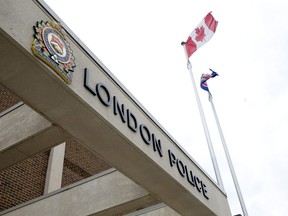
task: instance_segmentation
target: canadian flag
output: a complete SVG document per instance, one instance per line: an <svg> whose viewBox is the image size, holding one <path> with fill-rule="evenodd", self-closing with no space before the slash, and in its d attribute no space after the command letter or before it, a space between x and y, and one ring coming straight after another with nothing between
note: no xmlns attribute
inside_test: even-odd
<svg viewBox="0 0 288 216"><path fill-rule="evenodd" d="M188 58L198 49L207 42L209 41L214 34L216 30L218 23L218 21L216 21L210 11L205 17L196 28L192 31L187 40L185 45Z"/></svg>

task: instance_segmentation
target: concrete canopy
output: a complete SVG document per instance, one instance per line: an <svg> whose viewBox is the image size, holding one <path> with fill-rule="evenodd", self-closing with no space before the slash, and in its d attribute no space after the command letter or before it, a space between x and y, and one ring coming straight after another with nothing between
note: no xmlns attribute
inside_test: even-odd
<svg viewBox="0 0 288 216"><path fill-rule="evenodd" d="M68 40L74 52L77 67L71 85L67 85L56 75L54 71L34 56L31 51L31 47L33 31L32 27L37 21L54 19L47 10L35 1L6 0L1 2L0 15L1 28L0 33L0 83L15 94L42 116L58 128L64 131L100 157L107 161L124 174L149 192L154 196L182 215L231 215L226 196L195 162L190 158L144 109L125 89L113 76L105 66L88 50L83 45L78 39L68 35ZM92 94L83 85L85 68L89 68L89 86L94 86L99 83L109 90L109 94L118 100L120 105L125 105L125 111L132 113L139 123L135 131L131 130L127 121L121 120L119 112L116 116L112 105L105 105L100 101L99 92L97 96ZM178 170L169 163L169 152L173 152L179 163L181 159L182 166L192 170L195 176L198 176L205 185L209 199L202 195L203 190L197 191ZM150 130L156 137L156 142L161 140L161 147L146 143L140 131L140 123ZM20 8L28 9L20 12Z"/></svg>

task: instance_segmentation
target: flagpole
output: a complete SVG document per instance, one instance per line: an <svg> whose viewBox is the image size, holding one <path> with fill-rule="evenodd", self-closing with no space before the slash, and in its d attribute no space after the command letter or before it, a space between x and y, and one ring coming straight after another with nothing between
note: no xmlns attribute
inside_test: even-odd
<svg viewBox="0 0 288 216"><path fill-rule="evenodd" d="M187 55L186 49L185 46L185 42L182 42L181 45L183 46L185 55L188 63L188 65L187 65L189 70L192 83L194 90L195 96L197 101L198 107L200 114L204 130L208 146L214 169L215 174L216 176L217 182L220 187L220 188L224 190L224 187L220 173L217 161L212 143L209 132L208 128L204 114L201 103L198 93L195 83L195 80L192 71L192 66Z"/></svg>
<svg viewBox="0 0 288 216"><path fill-rule="evenodd" d="M226 144L222 130L219 122L215 107L213 102L213 98L210 92L209 93L209 100L211 104L214 115L218 129L222 142L226 157L230 170L237 193L238 197L244 216L248 216L248 213L245 204L244 199L243 199L239 184L235 173L230 155Z"/></svg>

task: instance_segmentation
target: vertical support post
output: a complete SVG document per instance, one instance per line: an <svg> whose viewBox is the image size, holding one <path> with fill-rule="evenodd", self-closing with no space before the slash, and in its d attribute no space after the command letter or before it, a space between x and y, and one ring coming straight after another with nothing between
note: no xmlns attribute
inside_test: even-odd
<svg viewBox="0 0 288 216"><path fill-rule="evenodd" d="M192 66L188 58L186 50L185 43L183 42L180 44L183 45L185 55L188 63L188 67L190 74L191 79L195 95L202 122L202 123L204 130L209 150L213 165L215 174L216 176L217 182L220 187L220 188L224 190L224 187L222 179L220 173L219 168L215 154L210 135L206 121L203 110L202 106L198 93L195 83L195 80L192 71Z"/></svg>
<svg viewBox="0 0 288 216"><path fill-rule="evenodd" d="M52 192L61 188L62 179L63 167L65 152L65 147L66 143L65 142L61 144L57 146L56 146L50 150L49 160L46 175L46 179L45 183L44 194L46 194Z"/></svg>
<svg viewBox="0 0 288 216"><path fill-rule="evenodd" d="M235 172L230 155L227 147L225 139L223 134L222 129L219 122L215 107L213 102L213 98L211 94L209 96L209 100L211 104L214 115L218 129L222 142L222 143L226 157L230 170L233 180L234 184L238 197L244 216L248 216L248 214L242 194L240 188Z"/></svg>

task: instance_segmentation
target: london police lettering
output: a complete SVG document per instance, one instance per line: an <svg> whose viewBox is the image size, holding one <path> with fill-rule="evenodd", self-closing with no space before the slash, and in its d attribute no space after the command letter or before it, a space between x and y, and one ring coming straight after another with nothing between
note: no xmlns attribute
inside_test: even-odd
<svg viewBox="0 0 288 216"><path fill-rule="evenodd" d="M105 106L110 107L108 106L113 106L113 112L115 116L118 114L123 124L124 122L130 130L136 133L139 132L142 139L145 144L153 147L153 151L158 153L159 157L163 158L163 153L160 139L157 139L154 133L152 133L148 127L144 124L138 123L136 116L127 108L126 108L124 104L120 104L116 96L111 96L111 95L107 87L101 82L94 84L94 86L88 85L89 76L89 72L86 67L84 70L84 86L93 96L97 96L98 100ZM190 170L187 167L181 160L177 158L175 154L170 150L168 151L170 166L178 170L179 174L188 181L191 186L192 186L207 199L209 199L207 194L206 185Z"/></svg>

